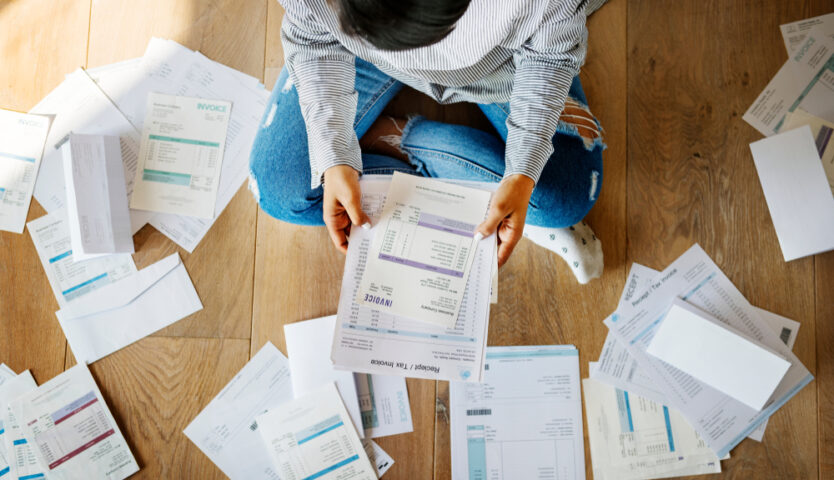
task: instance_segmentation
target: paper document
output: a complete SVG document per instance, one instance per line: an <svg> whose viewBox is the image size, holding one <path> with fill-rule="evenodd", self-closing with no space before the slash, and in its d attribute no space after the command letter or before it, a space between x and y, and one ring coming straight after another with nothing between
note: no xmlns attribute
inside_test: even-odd
<svg viewBox="0 0 834 480"><path fill-rule="evenodd" d="M279 476L260 434L255 417L293 398L288 361L272 343L267 342L204 409L197 416L184 430L185 435L231 480L248 480L252 479L279 480L286 477Z"/></svg>
<svg viewBox="0 0 834 480"><path fill-rule="evenodd" d="M47 140L42 163L35 186L34 196L47 212L51 213L66 206L65 177L63 170L63 156L61 148L71 133L116 136L120 137L122 158L125 174L126 190L129 197L132 193L139 148L139 133L95 83L83 70L79 69L67 76L65 80L31 110L31 113L54 116ZM131 211L132 233L138 231L147 221L150 216L148 212Z"/></svg>
<svg viewBox="0 0 834 480"><path fill-rule="evenodd" d="M371 464L375 466L377 471L377 475L380 479L386 471L393 465L394 461L387 452L386 452L374 441L367 438L362 440L362 444Z"/></svg>
<svg viewBox="0 0 834 480"><path fill-rule="evenodd" d="M636 480L716 473L721 471L720 461L680 414L666 406L590 379L584 379L583 383L593 475L595 480Z"/></svg>
<svg viewBox="0 0 834 480"><path fill-rule="evenodd" d="M375 310L355 302L373 235L372 230L352 229L341 290L336 329L331 358L336 368L358 372L432 379L459 380L480 382L483 371L483 360L489 316L490 276L495 255L495 241L486 240L478 243L456 324L452 329ZM388 176L364 176L361 182L363 209L374 221L378 220L391 180ZM491 191L498 185L476 182L456 182Z"/></svg>
<svg viewBox="0 0 834 480"><path fill-rule="evenodd" d="M485 218L491 194L487 191L450 184L438 180L395 172L393 176L380 218L373 224L373 240L357 294L357 303L382 311L451 328L456 322L478 242L475 238L476 228ZM484 275L491 281L491 270Z"/></svg>
<svg viewBox="0 0 834 480"><path fill-rule="evenodd" d="M22 233L30 204L50 124L50 118L45 116L24 114L0 109L0 230Z"/></svg>
<svg viewBox="0 0 834 480"><path fill-rule="evenodd" d="M803 109L798 109L788 115L782 129L785 132L807 125L810 127L812 135L815 141L815 145L823 165L833 196L834 194L834 122L829 122L807 113Z"/></svg>
<svg viewBox="0 0 834 480"><path fill-rule="evenodd" d="M14 378L7 381L0 387L0 410L2 408L4 449L6 458L9 463L9 470L10 478L15 478L19 480L28 476L33 479L43 478L46 469L42 467L32 443L26 437L20 421L12 410L11 403L20 396L37 389L37 385L28 369Z"/></svg>
<svg viewBox="0 0 834 480"><path fill-rule="evenodd" d="M377 479L376 468L372 466L334 384L330 383L308 395L283 404L256 418L260 431L281 478L334 480L341 479L362 480L373 480Z"/></svg>
<svg viewBox="0 0 834 480"><path fill-rule="evenodd" d="M411 412L406 382L403 377L373 374L355 373L355 378L365 435L370 438L375 438L412 432L413 428Z"/></svg>
<svg viewBox="0 0 834 480"><path fill-rule="evenodd" d="M105 286L63 307L56 315L77 361L91 363L133 343L201 309L202 305L188 274L176 252L134 274Z"/></svg>
<svg viewBox="0 0 834 480"><path fill-rule="evenodd" d="M646 352L651 355L757 410L761 410L781 381L790 366L790 362L749 340L730 327L724 325L704 313L680 300L675 300L660 323L647 347Z"/></svg>
<svg viewBox="0 0 834 480"><path fill-rule="evenodd" d="M326 384L335 383L340 395L360 438L364 438L364 430L355 380L352 372L336 370L330 359L329 348L332 344L336 317L330 316L317 319L293 323L284 325L287 353L291 374L294 397L299 398L319 389Z"/></svg>
<svg viewBox="0 0 834 480"><path fill-rule="evenodd" d="M232 106L230 102L152 93L148 97L148 103L142 136L134 190L131 200L131 208L213 219L220 176L227 130Z"/></svg>
<svg viewBox="0 0 834 480"><path fill-rule="evenodd" d="M664 393L667 405L679 411L718 456L722 457L814 378L772 329L761 319L756 311L699 246L695 245L659 274L648 288L635 294L631 301L623 304L617 312L605 320L605 324L651 379L657 389ZM646 349L674 298L679 298L700 309L754 341L770 349L790 362L790 369L763 410L758 411L647 354ZM711 428L719 424L722 428Z"/></svg>
<svg viewBox="0 0 834 480"><path fill-rule="evenodd" d="M486 354L487 369L483 384L450 382L451 450L453 480L476 479L502 480L545 478L585 479L583 430L579 378L578 351L572 346L531 346L527 347L489 347Z"/></svg>
<svg viewBox="0 0 834 480"><path fill-rule="evenodd" d="M796 52L786 62L743 116L744 120L763 134L769 136L781 131L786 114L800 108L823 119L834 122L834 62L834 40L823 36L815 29L810 31Z"/></svg>
<svg viewBox="0 0 834 480"><path fill-rule="evenodd" d="M47 474L49 480L69 480L81 478L92 480L118 480L126 478L140 470L108 407L86 365L80 363L40 386L37 390L28 392L12 402L11 408L18 419L25 438L30 442Z"/></svg>
<svg viewBox="0 0 834 480"><path fill-rule="evenodd" d="M808 32L815 28L819 28L834 40L834 13L830 13L823 15L785 24L780 26L786 49L789 55L793 55L805 39Z"/></svg>
<svg viewBox="0 0 834 480"><path fill-rule="evenodd" d="M71 302L104 286L133 274L137 271L130 254L113 255L77 262L73 261L70 233L64 209L60 209L28 223L28 229L60 308L66 307Z"/></svg>
<svg viewBox="0 0 834 480"><path fill-rule="evenodd" d="M4 394L2 388L5 383L17 377L17 374L11 370L6 364L0 364L0 478L2 478L10 472L10 465L9 454L6 448L5 428L3 420L6 407L3 397L8 397L12 394Z"/></svg>
<svg viewBox="0 0 834 480"><path fill-rule="evenodd" d="M74 261L80 261L98 256L120 253L133 253L134 249L123 165L121 155L120 138L111 136L98 136L70 134L69 140L62 146L67 201L67 214Z"/></svg>
<svg viewBox="0 0 834 480"><path fill-rule="evenodd" d="M821 162L810 127L806 126L749 144L750 148L783 255L787 261L834 249L834 197Z"/></svg>

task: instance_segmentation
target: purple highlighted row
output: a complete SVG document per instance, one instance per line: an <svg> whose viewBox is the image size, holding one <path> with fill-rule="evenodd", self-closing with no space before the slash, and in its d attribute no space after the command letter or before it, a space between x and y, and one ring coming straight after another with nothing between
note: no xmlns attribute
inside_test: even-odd
<svg viewBox="0 0 834 480"><path fill-rule="evenodd" d="M459 278L463 278L463 272L421 263L410 260L381 253L378 259L384 260L425 270L433 272L447 275Z"/></svg>
<svg viewBox="0 0 834 480"><path fill-rule="evenodd" d="M476 225L471 224L435 215L425 213L421 213L418 222L418 226L430 228L466 237L473 237Z"/></svg>

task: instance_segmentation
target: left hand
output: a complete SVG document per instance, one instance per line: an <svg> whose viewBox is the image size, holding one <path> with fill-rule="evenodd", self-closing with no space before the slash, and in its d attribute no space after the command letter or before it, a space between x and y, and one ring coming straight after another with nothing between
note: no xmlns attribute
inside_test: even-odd
<svg viewBox="0 0 834 480"><path fill-rule="evenodd" d="M515 174L504 178L495 193L486 219L477 227L477 231L485 237L497 231L498 239L498 262L499 268L506 262L516 245L522 237L529 201L536 183L530 178L521 174Z"/></svg>

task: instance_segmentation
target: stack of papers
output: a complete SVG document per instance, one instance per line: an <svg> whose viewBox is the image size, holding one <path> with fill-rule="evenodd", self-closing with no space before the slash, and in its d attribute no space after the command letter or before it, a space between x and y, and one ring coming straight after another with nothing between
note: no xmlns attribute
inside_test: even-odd
<svg viewBox="0 0 834 480"><path fill-rule="evenodd" d="M387 227L380 220L392 177L378 176L364 176L361 183L363 209L371 218L374 226L371 230L353 229L351 233L342 284L331 357L336 368L355 372L431 379L479 382L483 380L483 368L493 280L497 269L495 237L491 236L476 243L455 323L449 327L406 317L378 309L375 301L371 307L358 301L361 283L377 229ZM423 288L400 293L401 297L419 301L432 297L434 285L424 285ZM498 184L473 182L448 181L449 184L481 189L491 193ZM394 307L399 302L394 299L390 306ZM467 241L467 237L459 236L462 241ZM461 272L466 265L460 264Z"/></svg>
<svg viewBox="0 0 834 480"><path fill-rule="evenodd" d="M791 351L798 327L796 322L752 307L699 246L695 245L661 273L638 265L633 266L617 311L605 320L609 333L599 360L589 367L591 378L679 414L694 431L700 441L674 441L677 436L670 436L664 448L615 454L606 451L604 445L620 434L634 441L633 425L600 427L611 414L610 408L602 406L587 410L591 436L594 467L602 472L628 472L627 478L658 478L662 476L698 474L720 465L701 459L701 441L720 459L747 436L761 441L767 419L814 378ZM720 370L735 373L746 368L756 372L737 385L724 384L715 365L709 371L697 370L708 364L717 349L722 355L733 354L735 349L756 353L761 361L752 366L743 359L730 369L726 365ZM673 451L684 458L680 461L666 462L663 457ZM594 389L601 405L611 401L601 389ZM698 327L698 333L684 333L683 324L691 330L693 323ZM719 348L719 343L730 339L730 348ZM629 412L629 406L619 405L623 412ZM698 458L694 463L684 459L689 457ZM721 430L710 427L721 424Z"/></svg>
<svg viewBox="0 0 834 480"><path fill-rule="evenodd" d="M167 183L156 181L153 185L173 188L187 176L189 183L188 195L179 195L175 201L164 202L156 188L151 196L156 200L148 204L144 187L140 186L143 207L170 212L164 213L131 209L131 230L134 234L147 222L189 252L193 251L245 180L248 172L248 157L269 94L257 79L213 61L172 41L153 38L149 44L143 57L84 71L80 69L68 75L60 85L32 109L31 113L54 116L34 193L35 197L50 214L66 206L66 190L60 149L70 132L120 137L127 195L133 195L135 181L171 180ZM147 107L151 94L207 99L215 109L199 110L202 101L193 106L205 116L227 113L221 133L212 132L211 139L159 134L160 123L154 123L161 112ZM203 161L183 165L184 150L202 150ZM188 120L179 117L167 125L191 129L199 127ZM144 165L149 161L155 165L170 159L176 160L167 171ZM201 145L168 140L171 138L205 142ZM217 105L227 106L227 112L218 112ZM140 144L144 145L143 156L140 160ZM147 130L145 131L146 115L150 115ZM161 176L153 170L164 172Z"/></svg>
<svg viewBox="0 0 834 480"><path fill-rule="evenodd" d="M22 233L31 199L50 123L50 117L35 115L29 115L0 109L0 230Z"/></svg>
<svg viewBox="0 0 834 480"><path fill-rule="evenodd" d="M578 353L574 346L531 346L527 347L488 347L486 355L487 369L483 384L450 382L450 403L452 476L453 480L558 478L585 479L584 447Z"/></svg>
<svg viewBox="0 0 834 480"><path fill-rule="evenodd" d="M834 249L834 144L832 137L834 130L834 13L781 26L782 32L789 58L742 118L769 138L750 144L758 173L783 254L786 261Z"/></svg>
<svg viewBox="0 0 834 480"><path fill-rule="evenodd" d="M10 478L87 479L116 480L126 478L140 470L108 407L86 365L79 364L38 387L28 370L17 376L5 367L0 369L0 411L4 428L0 428L0 476L10 472Z"/></svg>
<svg viewBox="0 0 834 480"><path fill-rule="evenodd" d="M184 433L231 479L324 478L379 478L394 464L393 459L369 438L361 440L342 399L347 395L332 382L326 382L293 400L294 375L291 371L291 364L274 345L268 342L185 429Z"/></svg>

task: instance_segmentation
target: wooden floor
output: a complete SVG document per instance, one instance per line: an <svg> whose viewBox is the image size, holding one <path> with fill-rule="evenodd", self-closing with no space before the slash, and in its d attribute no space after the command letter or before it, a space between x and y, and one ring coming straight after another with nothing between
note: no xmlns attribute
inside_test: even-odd
<svg viewBox="0 0 834 480"><path fill-rule="evenodd" d="M740 119L742 114L786 59L778 24L834 11L834 0L643 0L612 0L589 20L590 50L581 76L591 105L607 132L603 192L587 219L603 242L606 266L603 278L581 287L558 257L523 240L499 277L500 303L491 311L489 345L574 344L579 348L583 376L587 376L587 362L597 358L607 331L601 320L614 309L631 261L660 269L698 241L753 304L802 322L795 352L817 378L771 418L763 444L745 440L724 463L723 479L834 479L834 252L784 263L747 145L761 136ZM142 469L135 479L222 479L222 475L181 431L268 339L285 351L282 324L335 313L344 258L331 247L323 229L297 227L279 222L260 212L244 186L193 254L179 250L205 307L202 311L90 366ZM170 38L272 85L283 62L279 34L282 12L276 0L0 0L0 107L27 111L77 66L93 67L141 55L151 36ZM41 383L75 363L53 313L58 309L29 236L4 233L0 235L0 359L17 371L29 368ZM448 383L408 380L415 432L378 441L397 461L385 479L450 479ZM390 108L402 114L418 111L445 121L483 125L485 120L469 105L442 108L408 92ZM136 235L136 264L141 268L178 249L149 226ZM45 214L33 201L28 220Z"/></svg>

